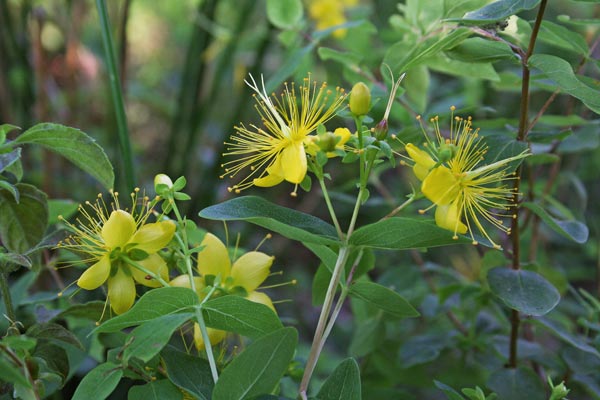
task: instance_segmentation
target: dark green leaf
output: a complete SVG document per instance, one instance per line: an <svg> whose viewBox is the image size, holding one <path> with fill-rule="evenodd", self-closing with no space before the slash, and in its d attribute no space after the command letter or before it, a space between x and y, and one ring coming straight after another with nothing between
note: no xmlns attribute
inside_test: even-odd
<svg viewBox="0 0 600 400"><path fill-rule="evenodd" d="M16 148L10 152L6 153L0 153L0 173L18 160L20 159L21 155L21 150L20 148Z"/></svg>
<svg viewBox="0 0 600 400"><path fill-rule="evenodd" d="M283 29L291 29L301 21L303 14L303 6L301 0L267 0L266 8L267 12L267 16L270 22L277 27Z"/></svg>
<svg viewBox="0 0 600 400"><path fill-rule="evenodd" d="M454 389L447 385L439 381L435 380L434 381L435 385L441 390L443 391L446 396L448 400L464 400L464 397L454 390Z"/></svg>
<svg viewBox="0 0 600 400"><path fill-rule="evenodd" d="M145 362L147 362L157 355L168 342L173 332L177 329L184 323L193 317L194 313L181 313L179 314L167 314L144 323L134 329L128 336L128 345L125 349L123 355L123 359L126 363L130 358L137 358Z"/></svg>
<svg viewBox="0 0 600 400"><path fill-rule="evenodd" d="M487 62L493 62L505 59L512 59L517 60L517 56L515 54L506 43L476 37L466 39L451 49L444 52L450 57L461 61L478 63Z"/></svg>
<svg viewBox="0 0 600 400"><path fill-rule="evenodd" d="M560 339L572 346L587 353L592 354L600 359L600 352L595 348L588 343L588 338L576 336L568 332L560 326L555 322L548 319L542 318L531 320L531 323L542 327Z"/></svg>
<svg viewBox="0 0 600 400"><path fill-rule="evenodd" d="M214 384L209 364L207 360L189 355L172 347L168 347L162 351L161 355L165 363L167 374L169 378L174 384L190 393L196 398L202 400L206 400L211 398L212 389Z"/></svg>
<svg viewBox="0 0 600 400"><path fill-rule="evenodd" d="M38 344L33 352L33 356L44 360L48 369L60 376L63 384L66 380L68 376L70 368L67 353L64 349L46 340L42 340Z"/></svg>
<svg viewBox="0 0 600 400"><path fill-rule="evenodd" d="M489 80L496 82L500 81L500 78L493 66L490 62L471 62L455 60L443 54L440 54L426 59L427 65L431 70L455 76L470 77L477 79Z"/></svg>
<svg viewBox="0 0 600 400"><path fill-rule="evenodd" d="M539 40L546 43L564 50L573 51L582 56L587 56L589 53L588 45L582 35L575 31L549 21L542 21L538 37Z"/></svg>
<svg viewBox="0 0 600 400"><path fill-rule="evenodd" d="M258 197L252 196L245 196L232 199L223 203L205 208L199 213L200 217L215 220L242 220L250 222L276 232L290 239L311 243L324 244L338 243L337 234L333 226L311 215L276 205Z"/></svg>
<svg viewBox="0 0 600 400"><path fill-rule="evenodd" d="M95 332L115 332L128 327L142 324L143 323L165 315L192 311L193 307L199 305L199 297L195 292L188 288L176 287L163 287L154 289L146 293L136 302L132 308L125 313L109 320L96 328Z"/></svg>
<svg viewBox="0 0 600 400"><path fill-rule="evenodd" d="M497 394L499 399L522 400L542 400L546 399L544 388L538 376L529 368L519 368L517 369L502 369L492 373L488 380L487 386Z"/></svg>
<svg viewBox="0 0 600 400"><path fill-rule="evenodd" d="M249 399L260 394L269 393L274 389L287 369L296 349L298 335L295 329L287 327L273 332L258 339L249 346L230 363L222 372L217 383L214 388L212 400L236 400Z"/></svg>
<svg viewBox="0 0 600 400"><path fill-rule="evenodd" d="M578 221L572 220L558 220L549 215L547 211L537 204L529 202L524 202L522 206L531 210L547 224L552 229L563 236L576 242L582 244L586 242L589 234L589 230L586 225Z"/></svg>
<svg viewBox="0 0 600 400"><path fill-rule="evenodd" d="M224 296L209 300L202 305L203 315L207 326L214 328L237 333L252 338L256 338L268 333L282 328L282 324L276 314L270 308L263 304L257 303L238 296L231 295L229 296Z"/></svg>
<svg viewBox="0 0 600 400"><path fill-rule="evenodd" d="M60 319L68 317L79 318L86 319L94 321L99 321L102 316L105 306L105 301L93 301L83 304L74 304L70 306L66 309L55 316L54 319Z"/></svg>
<svg viewBox="0 0 600 400"><path fill-rule="evenodd" d="M9 263L21 266L28 268L31 268L32 264L30 258L24 255L12 253L0 253L0 263Z"/></svg>
<svg viewBox="0 0 600 400"><path fill-rule="evenodd" d="M323 304L325 299L328 286L332 276L331 272L322 262L318 268L313 278L312 287L312 302L313 306L317 306Z"/></svg>
<svg viewBox="0 0 600 400"><path fill-rule="evenodd" d="M319 400L361 400L361 386L359 366L353 358L348 358L340 363L329 377L324 382L316 397Z"/></svg>
<svg viewBox="0 0 600 400"><path fill-rule="evenodd" d="M549 312L557 305L560 300L560 295L557 289L543 277L535 272L524 270L515 270L504 267L498 267L488 271L487 278L491 291L502 300L509 307L528 315L540 316Z"/></svg>
<svg viewBox="0 0 600 400"><path fill-rule="evenodd" d="M12 195L13 200L18 203L20 199L20 194L16 186L7 181L0 179L0 193L3 189L4 190L8 192Z"/></svg>
<svg viewBox="0 0 600 400"><path fill-rule="evenodd" d="M383 249L394 249L398 250L425 247L430 247L473 242L470 238L461 236L456 240L452 239L453 235L450 231L443 229L428 221L420 220L409 218L391 218L368 225L364 226L356 230L349 239L350 245L371 247Z"/></svg>
<svg viewBox="0 0 600 400"><path fill-rule="evenodd" d="M436 360L439 356L441 351L453 344L452 338L447 334L423 334L421 335L412 337L405 341L401 347L399 353L399 359L400 365L404 368L409 368L413 366L422 364Z"/></svg>
<svg viewBox="0 0 600 400"><path fill-rule="evenodd" d="M99 365L85 375L76 390L71 400L88 400L92 399L97 400L101 400L105 399L113 392L123 375L123 372L120 366L112 363L105 363Z"/></svg>
<svg viewBox="0 0 600 400"><path fill-rule="evenodd" d="M501 21L524 10L529 10L535 7L539 4L540 0L499 0L485 6L477 10L466 13L461 19L450 19L450 21L458 21L465 24L476 25L487 25L491 23Z"/></svg>
<svg viewBox="0 0 600 400"><path fill-rule="evenodd" d="M27 335L37 339L43 339L57 343L67 343L81 350L85 349L77 337L70 331L65 328L61 325L54 323L41 323L31 326L27 331Z"/></svg>
<svg viewBox="0 0 600 400"><path fill-rule="evenodd" d="M0 357L0 372L1 380L5 382L12 383L16 383L24 386L31 389L31 384L23 374L20 368L17 367L3 357Z"/></svg>
<svg viewBox="0 0 600 400"><path fill-rule="evenodd" d="M381 285L372 282L360 281L350 286L349 295L367 302L382 310L391 316L398 318L415 317L420 315L407 301L394 291Z"/></svg>
<svg viewBox="0 0 600 400"><path fill-rule="evenodd" d="M5 247L11 252L23 254L40 242L46 230L48 221L47 197L45 193L39 190L34 186L27 184L20 183L16 185L20 195L19 203L16 203L12 194L4 190L0 190L0 239Z"/></svg>
<svg viewBox="0 0 600 400"><path fill-rule="evenodd" d="M164 380L155 381L142 385L138 385L134 386L129 390L127 400L183 400L183 393L174 385L169 380L163 379Z"/></svg>
<svg viewBox="0 0 600 400"><path fill-rule="evenodd" d="M569 63L560 57L544 54L535 54L529 59L528 64L532 67L539 69L543 74L556 83L559 88L566 93L580 100L589 108L596 113L600 113L600 98L598 90L588 86L578 79Z"/></svg>
<svg viewBox="0 0 600 400"><path fill-rule="evenodd" d="M353 329L353 334L349 349L349 354L356 357L362 357L372 353L375 351L385 338L385 326L380 315L383 314L375 312L375 316L359 322L359 321L356 322L357 326Z"/></svg>
<svg viewBox="0 0 600 400"><path fill-rule="evenodd" d="M102 148L89 136L80 130L58 124L50 123L41 123L32 127L17 137L14 142L16 144L36 144L42 146L63 156L72 162L81 169L89 174L99 181L105 188L109 189L113 187L114 183L114 174L112 166Z"/></svg>
<svg viewBox="0 0 600 400"><path fill-rule="evenodd" d="M332 273L335 267L337 260L337 255L332 249L327 246L313 243L302 243L307 248L319 258L330 273Z"/></svg>

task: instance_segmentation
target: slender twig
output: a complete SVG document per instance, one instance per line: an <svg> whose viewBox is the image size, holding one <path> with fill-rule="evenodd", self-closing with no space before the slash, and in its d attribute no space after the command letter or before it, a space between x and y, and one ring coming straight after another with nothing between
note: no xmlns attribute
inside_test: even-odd
<svg viewBox="0 0 600 400"><path fill-rule="evenodd" d="M104 47L106 63L109 77L111 92L117 125L118 129L120 153L122 158L126 185L129 190L135 187L135 175L129 134L122 93L121 82L119 79L109 18L106 6L105 0L96 0L96 4L100 20L102 37Z"/></svg>
<svg viewBox="0 0 600 400"><path fill-rule="evenodd" d="M318 179L322 192L324 198L331 217L339 237L342 241L344 236L339 223L329 196L324 180L321 175Z"/></svg>
<svg viewBox="0 0 600 400"><path fill-rule="evenodd" d="M13 325L16 320L16 317L9 288L8 281L8 274L5 272L0 272L0 289L5 306L8 318ZM4 267L4 264L1 266Z"/></svg>
<svg viewBox="0 0 600 400"><path fill-rule="evenodd" d="M125 0L123 5L123 9L121 18L120 22L119 41L119 66L120 78L121 82L126 82L127 62L127 51L128 47L127 34L127 26L131 4L132 0ZM123 93L125 94L126 90L126 86L123 86Z"/></svg>

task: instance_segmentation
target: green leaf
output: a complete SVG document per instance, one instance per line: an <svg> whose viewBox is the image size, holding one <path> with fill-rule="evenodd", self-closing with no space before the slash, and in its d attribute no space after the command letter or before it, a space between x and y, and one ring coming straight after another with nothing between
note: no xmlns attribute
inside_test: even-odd
<svg viewBox="0 0 600 400"><path fill-rule="evenodd" d="M151 382L144 385L138 385L134 386L129 390L127 399L130 400L183 400L183 393L172 383L169 380L164 379Z"/></svg>
<svg viewBox="0 0 600 400"><path fill-rule="evenodd" d="M20 199L20 194L16 186L7 181L0 179L0 192L3 190L7 191L11 194L14 201L18 203Z"/></svg>
<svg viewBox="0 0 600 400"><path fill-rule="evenodd" d="M529 65L540 70L543 74L556 83L559 88L566 93L580 100L590 109L596 113L600 114L600 98L598 90L588 86L578 79L569 63L563 59L556 56L544 54L535 54L527 60Z"/></svg>
<svg viewBox="0 0 600 400"><path fill-rule="evenodd" d="M10 152L0 154L0 172L2 172L7 168L13 164L20 159L21 155L21 150L20 148L16 148Z"/></svg>
<svg viewBox="0 0 600 400"><path fill-rule="evenodd" d="M461 61L468 62L480 63L487 62L494 62L507 59L518 60L516 55L506 43L476 37L466 39L451 49L444 52L450 57Z"/></svg>
<svg viewBox="0 0 600 400"><path fill-rule="evenodd" d="M337 261L337 254L330 248L326 246L312 243L301 243L306 247L322 261L324 265L330 273L333 273L334 268Z"/></svg>
<svg viewBox="0 0 600 400"><path fill-rule="evenodd" d="M431 81L429 69L424 65L419 65L410 69L406 74L412 78L406 80L403 85L406 91L406 96L408 97L416 112L421 113L425 112L427 105L430 83Z"/></svg>
<svg viewBox="0 0 600 400"><path fill-rule="evenodd" d="M76 390L71 400L88 400L92 399L97 400L102 400L108 397L116 387L123 375L123 372L120 366L112 363L105 363L99 365L85 375Z"/></svg>
<svg viewBox="0 0 600 400"><path fill-rule="evenodd" d="M10 132L17 129L21 129L20 128L14 125L8 124L4 124L0 125L0 144L4 144L6 139L6 135Z"/></svg>
<svg viewBox="0 0 600 400"><path fill-rule="evenodd" d="M68 376L70 369L69 361L66 350L46 340L41 340L36 347L33 356L44 361L48 369L57 374L61 379L61 384L65 382Z"/></svg>
<svg viewBox="0 0 600 400"><path fill-rule="evenodd" d="M332 60L336 61L348 68L358 67L358 65L363 58L362 56L355 53L349 52L344 52L329 48L325 47L320 47L316 50L318 54L322 61Z"/></svg>
<svg viewBox="0 0 600 400"><path fill-rule="evenodd" d="M361 400L361 386L359 366L353 358L347 358L339 364L330 376L324 382L316 397L319 400Z"/></svg>
<svg viewBox="0 0 600 400"><path fill-rule="evenodd" d="M76 214L78 210L79 204L71 200L65 199L48 199L49 217L49 224L51 225L55 224L59 222L59 215L66 219L68 219L72 216Z"/></svg>
<svg viewBox="0 0 600 400"><path fill-rule="evenodd" d="M533 319L530 321L532 324L540 326L548 331L563 341L574 347L587 353L592 354L600 359L600 352L594 347L588 343L589 338L576 336L569 333L555 322L544 318L540 318L538 319Z"/></svg>
<svg viewBox="0 0 600 400"><path fill-rule="evenodd" d="M109 189L113 188L114 182L114 174L112 166L102 148L97 144L95 140L83 132L77 129L53 123L41 123L32 127L17 137L13 143L16 144L34 144L39 145L59 154L68 159L81 169L89 174L100 182L105 188Z"/></svg>
<svg viewBox="0 0 600 400"><path fill-rule="evenodd" d="M69 344L81 350L85 350L78 338L70 331L61 325L54 323L41 323L31 326L27 331L27 335L37 339L44 339L58 344L63 343Z"/></svg>
<svg viewBox="0 0 600 400"><path fill-rule="evenodd" d="M312 294L312 302L313 306L323 305L325 299L327 290L332 276L332 272L326 267L324 263L320 263L320 264L313 278L311 294Z"/></svg>
<svg viewBox="0 0 600 400"><path fill-rule="evenodd" d="M452 239L453 234L449 231L441 228L429 221L398 217L384 220L364 226L356 230L349 239L349 244L357 246L363 246L384 249L394 249L398 250L425 247L430 247L473 242L470 238L461 236L456 240Z"/></svg>
<svg viewBox="0 0 600 400"><path fill-rule="evenodd" d="M581 34L549 21L542 21L538 37L539 40L553 46L569 51L573 51L582 56L587 57L589 53L589 48L586 41Z"/></svg>
<svg viewBox="0 0 600 400"><path fill-rule="evenodd" d="M210 327L237 333L252 338L256 338L268 333L282 328L282 324L276 314L270 308L263 304L257 303L235 295L228 295L209 300L202 305L202 310L206 325Z"/></svg>
<svg viewBox="0 0 600 400"><path fill-rule="evenodd" d="M73 304L63 311L56 315L53 319L62 319L68 317L78 318L90 320L95 321L99 321L102 316L105 306L105 301L93 301L83 304Z"/></svg>
<svg viewBox="0 0 600 400"><path fill-rule="evenodd" d="M277 386L281 378L287 369L296 349L298 335L295 329L288 327L273 332L258 339L249 346L230 363L222 372L217 383L214 388L212 400L236 400L249 399L260 394L269 393Z"/></svg>
<svg viewBox="0 0 600 400"><path fill-rule="evenodd" d="M301 0L267 0L266 6L267 16L270 22L277 27L281 29L290 29L299 23L303 15L303 8Z"/></svg>
<svg viewBox="0 0 600 400"><path fill-rule="evenodd" d="M452 388L449 386L439 381L435 380L434 381L436 387L443 391L446 396L448 400L464 400L464 397L457 392Z"/></svg>
<svg viewBox="0 0 600 400"><path fill-rule="evenodd" d="M12 253L0 253L0 263L9 263L14 264L28 268L31 268L32 264L30 258L24 255Z"/></svg>
<svg viewBox="0 0 600 400"><path fill-rule="evenodd" d="M232 220L244 220L255 224L278 233L290 239L304 242L322 244L338 243L337 234L334 227L322 220L311 215L276 205L259 197L249 196L236 198L217 205L208 207L199 212L199 216L207 219L227 221Z"/></svg>
<svg viewBox="0 0 600 400"><path fill-rule="evenodd" d="M2 377L2 381L9 383L16 383L24 386L31 389L31 384L23 374L21 371L21 369L15 366L3 357L0 357L0 376Z"/></svg>
<svg viewBox="0 0 600 400"><path fill-rule="evenodd" d="M197 294L190 289L179 287L164 287L150 290L137 301L130 310L107 321L94 330L97 332L115 332L128 327L138 325L165 315L186 312L191 312L193 307L199 305L199 299Z"/></svg>
<svg viewBox="0 0 600 400"><path fill-rule="evenodd" d="M496 82L500 82L500 78L492 64L488 62L477 62L479 63L461 61L452 59L443 54L438 54L427 59L427 66L434 71L456 76L469 77L477 79L488 80Z"/></svg>
<svg viewBox="0 0 600 400"><path fill-rule="evenodd" d="M135 328L128 336L128 345L125 349L123 355L123 359L126 363L130 358L137 358L145 362L149 361L161 351L165 347L174 331L178 329L182 324L194 317L194 313L181 313L179 314L170 314L162 316L146 322Z"/></svg>
<svg viewBox="0 0 600 400"><path fill-rule="evenodd" d="M416 317L420 315L406 300L393 290L373 282L359 281L350 286L349 295L353 297L358 298L384 311L389 315L397 318Z"/></svg>
<svg viewBox="0 0 600 400"><path fill-rule="evenodd" d="M501 21L524 10L529 10L535 7L539 4L540 0L499 0L483 7L477 10L466 13L462 18L456 19L450 19L447 21L455 21L471 25L487 25L491 23Z"/></svg>
<svg viewBox="0 0 600 400"><path fill-rule="evenodd" d="M401 347L399 353L399 361L403 368L408 368L436 360L444 348L452 347L453 343L451 336L447 334L439 334L433 333L429 334L425 333L417 336L412 337L406 340Z"/></svg>
<svg viewBox="0 0 600 400"><path fill-rule="evenodd" d="M46 230L48 220L47 197L45 193L39 190L34 186L27 184L20 183L15 185L20 194L19 203L16 203L12 194L0 189L0 240L7 249L11 252L22 254L26 252L40 242Z"/></svg>
<svg viewBox="0 0 600 400"><path fill-rule="evenodd" d="M503 369L493 372L487 381L487 386L497 394L499 399L522 400L546 400L545 391L540 379L530 368L521 368L515 369Z"/></svg>
<svg viewBox="0 0 600 400"><path fill-rule="evenodd" d="M557 305L560 300L560 295L557 289L543 277L535 272L524 270L515 270L504 267L496 267L488 272L487 277L491 291L502 300L509 307L528 315L539 316L544 315L550 311Z"/></svg>
<svg viewBox="0 0 600 400"><path fill-rule="evenodd" d="M544 209L536 203L528 202L524 202L521 206L531 210L547 224L552 229L563 236L576 242L582 244L587 241L589 234L589 230L586 225L578 221L572 220L559 220L554 218Z"/></svg>
<svg viewBox="0 0 600 400"><path fill-rule="evenodd" d="M210 399L214 384L210 367L207 360L202 358L191 356L172 347L167 347L162 351L161 356L164 360L167 374L169 378L174 384L190 393L196 398L202 400L206 400Z"/></svg>
<svg viewBox="0 0 600 400"><path fill-rule="evenodd" d="M357 321L354 329L350 346L348 351L350 355L357 357L362 357L372 353L380 346L385 337L386 330L381 313L375 312L375 316L364 321Z"/></svg>

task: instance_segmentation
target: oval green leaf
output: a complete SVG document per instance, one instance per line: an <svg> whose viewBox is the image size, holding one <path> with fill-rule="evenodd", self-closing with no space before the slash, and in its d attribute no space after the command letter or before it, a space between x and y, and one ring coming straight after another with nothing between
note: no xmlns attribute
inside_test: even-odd
<svg viewBox="0 0 600 400"><path fill-rule="evenodd" d="M237 400L248 399L263 394L271 393L276 386L287 369L296 349L298 335L295 329L288 327L273 332L258 339L249 346L230 363L223 371L213 390L212 400Z"/></svg>
<svg viewBox="0 0 600 400"><path fill-rule="evenodd" d="M561 235L578 243L584 244L587 240L589 235L589 230L587 226L579 221L571 220L559 220L554 218L544 209L536 203L528 202L524 202L521 206L531 210L539 217L553 230Z"/></svg>
<svg viewBox="0 0 600 400"><path fill-rule="evenodd" d="M367 302L380 309L390 315L397 318L416 317L420 315L418 311L400 295L392 290L376 283L364 281L359 281L352 285L349 291L349 295Z"/></svg>
<svg viewBox="0 0 600 400"><path fill-rule="evenodd" d="M129 390L127 400L162 400L166 399L173 400L181 400L184 398L183 392L181 391L168 380L164 379L157 381L151 382L144 385L138 385L134 386Z"/></svg>
<svg viewBox="0 0 600 400"><path fill-rule="evenodd" d="M102 148L97 144L95 140L80 130L62 125L53 123L41 123L32 127L20 135L14 140L13 144L34 144L39 145L59 154L68 159L81 169L89 174L100 182L105 188L109 189L113 187L114 183L114 175L113 168L108 158Z"/></svg>
<svg viewBox="0 0 600 400"><path fill-rule="evenodd" d="M165 364L167 374L171 382L189 393L196 398L202 400L206 400L210 399L214 384L212 375L208 361L206 359L192 356L169 346L161 352L161 356Z"/></svg>
<svg viewBox="0 0 600 400"><path fill-rule="evenodd" d="M18 204L15 200L12 193L0 189L0 240L6 248L11 252L21 254L25 253L39 243L42 239L46 230L48 222L48 214L47 197L45 193L39 190L34 186L26 184L20 183L15 186L20 195Z"/></svg>
<svg viewBox="0 0 600 400"><path fill-rule="evenodd" d="M233 220L241 220L250 222L278 233L293 240L322 244L332 244L338 242L337 234L334 227L322 220L311 215L276 205L256 196L246 196L232 199L217 205L211 206L200 211L199 216L206 219L226 221Z"/></svg>
<svg viewBox="0 0 600 400"><path fill-rule="evenodd" d="M270 22L277 27L281 29L288 29L292 28L302 19L303 13L303 6L301 0L267 0L266 6L267 16Z"/></svg>
<svg viewBox="0 0 600 400"><path fill-rule="evenodd" d="M317 395L317 400L361 400L361 390L360 371L357 362L352 358L348 358L340 363L329 377L323 384Z"/></svg>
<svg viewBox="0 0 600 400"><path fill-rule="evenodd" d="M507 306L518 311L528 315L539 316L544 315L550 311L557 305L560 300L560 295L557 289L543 277L535 272L524 270L515 270L504 267L498 267L488 271L487 278L491 290L494 294L504 301Z"/></svg>
<svg viewBox="0 0 600 400"><path fill-rule="evenodd" d="M538 376L530 368L520 368L516 369L502 369L492 373L486 385L498 395L498 399L523 400L542 400L546 399L544 388Z"/></svg>
<svg viewBox="0 0 600 400"><path fill-rule="evenodd" d="M123 371L120 366L112 363L105 363L99 365L88 373L84 377L77 388L71 400L88 400L92 399L97 400L101 400L105 399L113 392L123 375Z"/></svg>

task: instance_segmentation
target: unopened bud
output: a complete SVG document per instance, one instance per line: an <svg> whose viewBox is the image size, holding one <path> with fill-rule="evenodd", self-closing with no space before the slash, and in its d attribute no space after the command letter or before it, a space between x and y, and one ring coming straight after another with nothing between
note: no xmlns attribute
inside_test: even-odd
<svg viewBox="0 0 600 400"><path fill-rule="evenodd" d="M157 174L154 179L154 183L155 187L160 184L165 185L169 188L173 187L173 183L170 177L165 174Z"/></svg>
<svg viewBox="0 0 600 400"><path fill-rule="evenodd" d="M371 96L370 89L363 82L359 82L354 85L350 94L349 106L352 113L357 116L362 116L367 114L370 108L371 102Z"/></svg>
<svg viewBox="0 0 600 400"><path fill-rule="evenodd" d="M387 138L388 132L388 124L386 119L383 119L375 126L374 131L374 135L377 140L384 140Z"/></svg>
<svg viewBox="0 0 600 400"><path fill-rule="evenodd" d="M549 400L563 400L565 397L570 391L570 390L566 388L566 387L563 381L558 385L554 386L550 378L548 378L548 381L550 386L552 390Z"/></svg>
<svg viewBox="0 0 600 400"><path fill-rule="evenodd" d="M334 151L339 140L338 136L331 132L326 132L320 135L319 134L317 143L320 149L325 152L329 152Z"/></svg>

